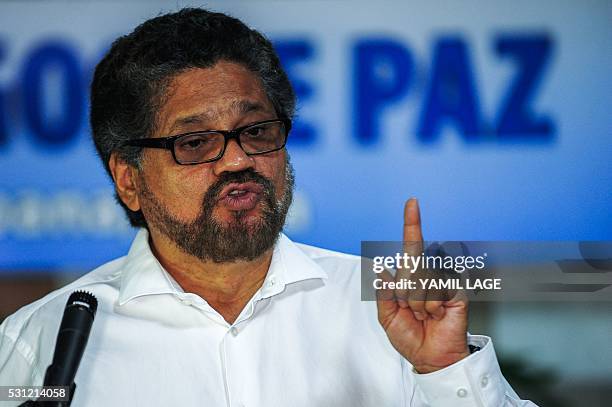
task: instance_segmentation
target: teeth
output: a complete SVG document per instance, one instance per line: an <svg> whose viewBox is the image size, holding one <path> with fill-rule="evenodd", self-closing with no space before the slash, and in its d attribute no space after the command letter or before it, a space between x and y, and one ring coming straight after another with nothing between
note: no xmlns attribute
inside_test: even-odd
<svg viewBox="0 0 612 407"><path fill-rule="evenodd" d="M246 191L240 190L234 190L227 195L229 195L234 196L243 194Z"/></svg>

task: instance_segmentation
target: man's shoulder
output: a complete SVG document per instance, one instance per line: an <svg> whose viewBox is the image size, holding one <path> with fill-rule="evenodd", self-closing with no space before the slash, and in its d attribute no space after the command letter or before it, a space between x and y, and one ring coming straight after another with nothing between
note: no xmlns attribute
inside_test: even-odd
<svg viewBox="0 0 612 407"><path fill-rule="evenodd" d="M68 284L23 307L5 319L0 326L0 385L27 385L40 384L43 376L45 367L49 364L58 330L67 300L72 292L78 290L84 290L92 293L99 299L98 313L107 311L100 308L110 307L117 296L124 258L118 258L99 267Z"/></svg>
<svg viewBox="0 0 612 407"><path fill-rule="evenodd" d="M122 267L125 257L121 257L106 263L87 273L70 283L49 293L43 297L29 304L24 306L5 319L0 330L1 333L13 339L19 336L25 326L30 325L33 319L37 320L36 323L44 323L57 318L59 320L63 313L63 309L70 294L77 290L82 290L89 291L96 295L111 296L118 291Z"/></svg>
<svg viewBox="0 0 612 407"><path fill-rule="evenodd" d="M310 245L302 243L294 242L298 249L306 255L311 260L319 266L327 275L329 280L334 281L352 279L359 276L361 261L359 256Z"/></svg>
<svg viewBox="0 0 612 407"><path fill-rule="evenodd" d="M341 252L319 247L297 242L294 242L298 248L299 248L308 256L315 261L320 260L324 260L328 259L348 264L358 264L360 260L359 256L347 253Z"/></svg>

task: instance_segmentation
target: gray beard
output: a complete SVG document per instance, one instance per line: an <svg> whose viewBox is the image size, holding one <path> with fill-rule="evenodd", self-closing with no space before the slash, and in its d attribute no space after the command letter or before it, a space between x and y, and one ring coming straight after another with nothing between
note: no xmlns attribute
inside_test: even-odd
<svg viewBox="0 0 612 407"><path fill-rule="evenodd" d="M294 171L287 154L285 169L285 191L280 199L276 201L276 188L270 180L250 169L234 173L223 173L215 183L210 186L203 199L202 209L194 221L187 223L181 221L172 215L168 210L155 196L141 177L141 204L148 226L156 229L173 242L184 252L201 260L218 263L255 260L274 246L284 225L287 213L292 202L294 183ZM248 222L244 211L233 211L234 220L224 225L213 218L213 211L222 189L230 183L243 183L245 182L256 182L263 187L261 204L262 208L261 217L254 222L251 218Z"/></svg>

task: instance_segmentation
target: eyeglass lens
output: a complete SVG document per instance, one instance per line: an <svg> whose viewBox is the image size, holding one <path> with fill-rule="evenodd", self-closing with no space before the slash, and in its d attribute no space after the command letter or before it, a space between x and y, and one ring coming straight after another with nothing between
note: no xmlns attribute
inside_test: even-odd
<svg viewBox="0 0 612 407"><path fill-rule="evenodd" d="M218 158L223 150L225 143L225 138L222 133L208 132L202 132L183 136L174 141L174 151L176 159L181 163L197 163ZM282 122L272 122L254 125L244 129L239 135L240 143L245 153L250 154L264 153L278 149L284 144L286 128Z"/></svg>

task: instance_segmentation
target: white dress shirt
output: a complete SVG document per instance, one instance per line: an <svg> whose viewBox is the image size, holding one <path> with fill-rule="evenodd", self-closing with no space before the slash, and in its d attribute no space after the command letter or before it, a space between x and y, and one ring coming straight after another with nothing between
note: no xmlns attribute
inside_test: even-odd
<svg viewBox="0 0 612 407"><path fill-rule="evenodd" d="M54 350L56 336L67 298L76 289L88 290L97 297L99 305L87 347L75 379L77 387L72 407L144 406L308 407L317 406L351 407L438 406L534 406L531 402L521 401L502 376L489 337L471 335L469 341L483 349L446 368L429 374L416 374L409 363L394 350L377 320L376 303L360 300L360 257L294 243L283 234L275 246L269 271L262 286L245 307L235 323L229 324L200 296L184 292L151 253L147 231L142 229L134 240L128 255L105 264L68 285L21 309L4 321L0 328L0 385L41 385Z"/></svg>

